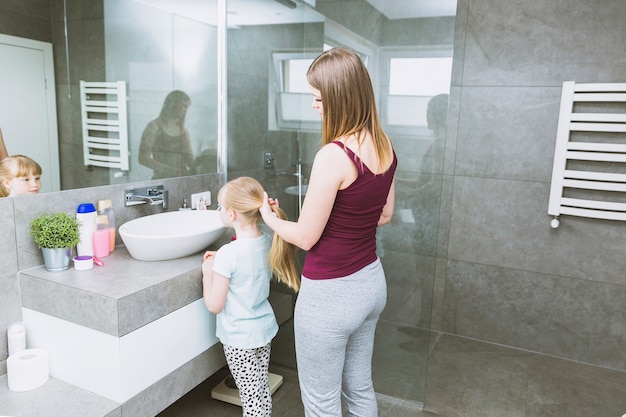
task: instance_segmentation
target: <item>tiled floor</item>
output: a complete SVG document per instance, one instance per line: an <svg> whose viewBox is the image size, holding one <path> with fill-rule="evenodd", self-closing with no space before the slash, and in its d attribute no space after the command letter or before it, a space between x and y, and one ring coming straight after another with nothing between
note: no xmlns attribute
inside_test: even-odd
<svg viewBox="0 0 626 417"><path fill-rule="evenodd" d="M222 380L227 374L227 370L223 369L197 387L180 400L158 415L160 417L241 417L242 411L240 407L212 399L210 393L212 388ZM273 417L299 417L304 415L295 371L289 368L278 366L271 366L269 371L283 376L283 383L273 396ZM418 406L408 402L385 397L379 397L379 417L434 416L429 413L420 413Z"/></svg>
<svg viewBox="0 0 626 417"><path fill-rule="evenodd" d="M588 365L448 335L437 335L434 340L429 359L425 398L427 411L421 411L416 404L384 396L379 396L379 417L620 417L626 413L626 374ZM210 391L226 374L227 370L221 370L159 415L159 417L241 417L241 411L239 407L211 399ZM283 384L274 395L274 417L303 417L296 372L292 368L274 365L270 371L282 375L284 379Z"/></svg>
<svg viewBox="0 0 626 417"><path fill-rule="evenodd" d="M426 408L438 415L448 417L619 417L626 413L626 373L614 371L599 367L448 335L438 335L429 359L426 387Z"/></svg>

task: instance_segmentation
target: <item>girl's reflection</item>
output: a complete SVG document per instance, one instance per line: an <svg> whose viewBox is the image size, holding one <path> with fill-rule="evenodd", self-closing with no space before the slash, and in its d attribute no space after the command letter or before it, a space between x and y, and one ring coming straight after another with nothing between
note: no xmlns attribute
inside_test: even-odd
<svg viewBox="0 0 626 417"><path fill-rule="evenodd" d="M21 195L34 194L38 193L41 187L41 180L42 168L37 162L30 158L22 155L14 155L5 158L0 161L0 197L9 197Z"/></svg>

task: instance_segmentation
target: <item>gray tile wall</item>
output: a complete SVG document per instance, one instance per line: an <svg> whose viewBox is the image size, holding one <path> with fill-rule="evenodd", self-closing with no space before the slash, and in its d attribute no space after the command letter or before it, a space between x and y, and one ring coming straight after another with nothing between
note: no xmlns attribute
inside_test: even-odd
<svg viewBox="0 0 626 417"><path fill-rule="evenodd" d="M0 2L0 33L14 36L23 37L40 41L51 42L51 24L50 17L51 9L50 0L23 0L19 1L6 1Z"/></svg>
<svg viewBox="0 0 626 417"><path fill-rule="evenodd" d="M626 82L626 51L623 47L626 31L622 22L626 17L626 3L620 0L571 0L503 2L496 0L460 0L458 7L452 99L444 180L441 232L450 231L440 242L438 256L445 259L446 274L436 274L433 315L433 327L442 331L625 371L626 321L626 223L563 216L559 229L551 229L547 212L561 85L566 79L581 82Z"/></svg>

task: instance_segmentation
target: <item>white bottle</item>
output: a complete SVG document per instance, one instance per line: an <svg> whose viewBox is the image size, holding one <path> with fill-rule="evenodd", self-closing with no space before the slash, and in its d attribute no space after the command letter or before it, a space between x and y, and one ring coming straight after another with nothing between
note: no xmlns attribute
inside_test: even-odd
<svg viewBox="0 0 626 417"><path fill-rule="evenodd" d="M77 246L77 256L82 256L86 255L90 256L94 256L93 241L93 235L96 229L96 224L95 219L97 214L95 206L91 203L87 203L78 205L76 217L80 223L79 229L80 241Z"/></svg>

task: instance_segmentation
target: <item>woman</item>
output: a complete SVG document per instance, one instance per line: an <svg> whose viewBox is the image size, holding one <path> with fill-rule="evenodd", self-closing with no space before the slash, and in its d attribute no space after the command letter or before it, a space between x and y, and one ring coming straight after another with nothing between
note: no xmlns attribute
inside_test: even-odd
<svg viewBox="0 0 626 417"><path fill-rule="evenodd" d="M358 55L348 49L336 48L323 53L313 61L306 75L314 97L313 106L322 117L322 147L315 156L305 201L298 222L281 220L271 212L271 205L279 202L267 198L261 210L265 223L286 241L308 251L303 268L300 291L296 302L294 323L298 374L306 416L341 416L341 392L349 416L377 416L377 405L371 377L371 365L375 328L386 301L386 282L381 263L375 252L377 227L390 222L394 204L394 175L397 164L391 141L382 130L376 109L374 93L368 72Z"/></svg>
<svg viewBox="0 0 626 417"><path fill-rule="evenodd" d="M171 91L164 101L160 114L157 118L148 123L142 135L139 151L139 163L154 170L152 179L176 177L186 175L194 174L196 164L189 133L185 125L185 117L191 102L190 98L185 92L178 90Z"/></svg>

